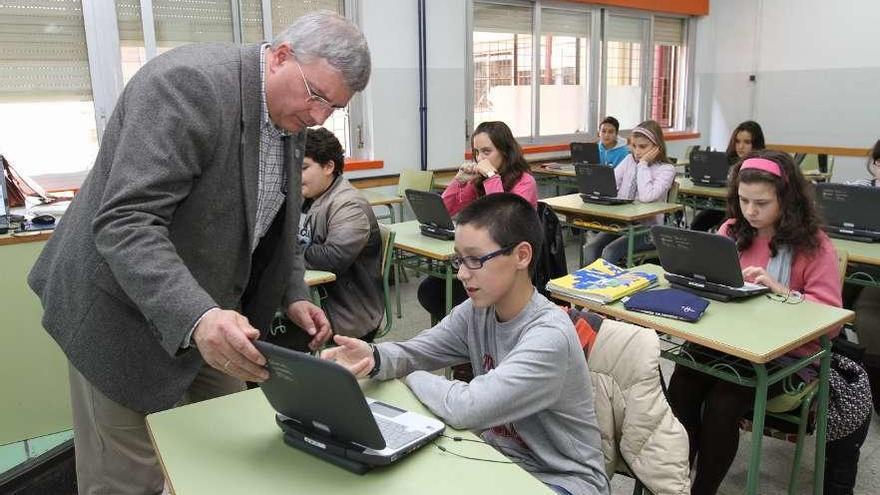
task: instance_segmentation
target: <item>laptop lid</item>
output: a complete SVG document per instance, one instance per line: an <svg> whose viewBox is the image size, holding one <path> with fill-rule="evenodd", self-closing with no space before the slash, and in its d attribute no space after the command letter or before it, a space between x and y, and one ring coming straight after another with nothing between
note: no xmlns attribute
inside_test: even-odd
<svg viewBox="0 0 880 495"><path fill-rule="evenodd" d="M816 186L816 199L827 226L847 230L858 230L870 232L880 232L880 220L874 210L880 202L880 188L832 183L821 183Z"/></svg>
<svg viewBox="0 0 880 495"><path fill-rule="evenodd" d="M588 142L572 142L570 145L571 162L578 163L601 164L598 143Z"/></svg>
<svg viewBox="0 0 880 495"><path fill-rule="evenodd" d="M576 176L579 192L586 195L594 197L605 197L612 198L617 196L617 186L613 168L609 166L603 165L583 163L576 163L575 168Z"/></svg>
<svg viewBox="0 0 880 495"><path fill-rule="evenodd" d="M410 189L406 189L405 194L407 199L418 221L422 224L429 225L452 231L456 228L443 202L442 197L439 193Z"/></svg>
<svg viewBox="0 0 880 495"><path fill-rule="evenodd" d="M685 277L736 288L745 286L735 244L733 240L725 236L700 231L686 230L668 226L657 225L650 229L662 266L666 272Z"/></svg>
<svg viewBox="0 0 880 495"><path fill-rule="evenodd" d="M701 181L717 183L726 183L730 166L730 163L726 153L717 151L695 150L691 153L690 162L690 173L692 178L696 181Z"/></svg>

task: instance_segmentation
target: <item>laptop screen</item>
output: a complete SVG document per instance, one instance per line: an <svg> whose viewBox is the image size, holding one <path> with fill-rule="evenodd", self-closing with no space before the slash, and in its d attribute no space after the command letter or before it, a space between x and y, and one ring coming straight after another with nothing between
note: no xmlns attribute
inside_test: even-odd
<svg viewBox="0 0 880 495"><path fill-rule="evenodd" d="M579 192L586 195L612 198L617 196L617 186L613 168L609 166L577 163L575 169Z"/></svg>
<svg viewBox="0 0 880 495"><path fill-rule="evenodd" d="M456 229L440 194L432 192L407 189L405 192L407 199L417 219L421 224L430 225L449 230Z"/></svg>
<svg viewBox="0 0 880 495"><path fill-rule="evenodd" d="M873 232L880 232L880 219L873 210L880 201L880 188L832 183L821 183L816 186L816 196L818 204L825 218L827 225L840 228L857 229Z"/></svg>
<svg viewBox="0 0 880 495"><path fill-rule="evenodd" d="M738 254L734 241L726 236L704 232L680 229L673 227L657 225L651 228L654 243L657 248L661 264L666 272L732 287L740 287L744 285Z"/></svg>
<svg viewBox="0 0 880 495"><path fill-rule="evenodd" d="M582 142L571 142L570 147L571 161L575 163L579 163L600 164L600 157L598 143Z"/></svg>
<svg viewBox="0 0 880 495"><path fill-rule="evenodd" d="M699 179L717 181L726 181L730 165L727 155L722 152L714 151L696 150L692 152L690 160L690 173L695 179Z"/></svg>

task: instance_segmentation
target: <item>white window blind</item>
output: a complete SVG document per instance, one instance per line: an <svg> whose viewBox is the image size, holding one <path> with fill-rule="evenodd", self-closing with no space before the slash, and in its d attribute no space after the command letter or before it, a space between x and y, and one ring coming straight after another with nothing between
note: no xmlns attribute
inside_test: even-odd
<svg viewBox="0 0 880 495"><path fill-rule="evenodd" d="M80 0L11 0L0 2L0 101L36 101L59 100L91 101L92 95L82 9Z"/></svg>
<svg viewBox="0 0 880 495"><path fill-rule="evenodd" d="M473 20L475 32L510 33L530 35L532 31L532 9L527 7L510 6L475 2Z"/></svg>
<svg viewBox="0 0 880 495"><path fill-rule="evenodd" d="M654 43L660 45L684 46L685 42L684 37L685 32L684 25L684 19L663 17L656 16L654 20Z"/></svg>
<svg viewBox="0 0 880 495"><path fill-rule="evenodd" d="M156 35L157 45L165 47L174 46L194 42L233 42L233 37L231 4L229 0L153 0L153 12Z"/></svg>
<svg viewBox="0 0 880 495"><path fill-rule="evenodd" d="M635 17L609 16L605 28L605 41L614 41L636 43L641 43L643 40L644 26L643 20Z"/></svg>
<svg viewBox="0 0 880 495"><path fill-rule="evenodd" d="M590 38L590 15L587 13L563 10L543 8L541 11L541 32L544 34L582 38Z"/></svg>
<svg viewBox="0 0 880 495"><path fill-rule="evenodd" d="M117 21L119 30L120 44L127 46L139 46L143 47L144 42L143 37L143 29L140 11L140 4L139 0L116 0Z"/></svg>
<svg viewBox="0 0 880 495"><path fill-rule="evenodd" d="M262 0L241 0L242 24L242 38L244 43L253 43L262 41L266 39L263 30Z"/></svg>
<svg viewBox="0 0 880 495"><path fill-rule="evenodd" d="M278 35L298 18L307 13L319 10L329 10L344 15L344 0L272 0L272 15L273 37Z"/></svg>

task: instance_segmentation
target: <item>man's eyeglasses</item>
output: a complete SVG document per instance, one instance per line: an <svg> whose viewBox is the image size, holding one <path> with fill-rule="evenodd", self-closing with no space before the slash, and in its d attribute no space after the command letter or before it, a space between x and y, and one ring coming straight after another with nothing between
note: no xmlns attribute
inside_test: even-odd
<svg viewBox="0 0 880 495"><path fill-rule="evenodd" d="M510 253L517 244L512 244L480 257L474 256L460 256L456 255L451 258L450 262L453 269L459 270L461 266L464 266L471 270L476 270L481 269L486 262L491 259L500 255L505 255Z"/></svg>
<svg viewBox="0 0 880 495"><path fill-rule="evenodd" d="M345 110L345 106L337 106L333 104L325 98L314 93L310 85L305 77L300 64L298 61L294 60L295 63L301 75L305 87L308 94L307 101L310 102L315 102L323 110L332 112L338 110Z"/></svg>

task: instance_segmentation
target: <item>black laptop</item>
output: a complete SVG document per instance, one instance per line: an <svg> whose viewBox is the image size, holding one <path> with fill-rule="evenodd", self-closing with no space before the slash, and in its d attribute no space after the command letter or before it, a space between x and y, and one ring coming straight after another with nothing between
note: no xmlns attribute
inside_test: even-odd
<svg viewBox="0 0 880 495"><path fill-rule="evenodd" d="M689 173L694 184L703 186L714 187L726 187L730 163L726 153L717 151L695 150L691 153L689 165Z"/></svg>
<svg viewBox="0 0 880 495"><path fill-rule="evenodd" d="M420 230L423 235L444 240L454 240L454 233L455 227L451 217L447 210L440 194L433 192L408 189L404 193L416 217L420 224Z"/></svg>
<svg viewBox="0 0 880 495"><path fill-rule="evenodd" d="M880 202L880 188L865 186L840 184L836 183L821 183L816 185L816 197L818 205L823 214L825 221L824 229L830 237L834 237L864 242L875 242L880 241L880 219L874 211Z"/></svg>
<svg viewBox="0 0 880 495"><path fill-rule="evenodd" d="M658 225L651 228L653 241L657 249L661 264L665 271L665 277L671 286L692 292L707 298L723 301L753 296L769 292L768 287L744 281L734 240L722 235Z"/></svg>
<svg viewBox="0 0 880 495"><path fill-rule="evenodd" d="M365 397L355 377L345 368L335 363L262 341L255 341L255 346L267 359L270 378L259 385L276 413L276 422L283 432L285 443L355 473L362 474L376 466L388 465L436 438L444 431L445 425L439 420L401 409L392 405Z"/></svg>
<svg viewBox="0 0 880 495"><path fill-rule="evenodd" d="M586 203L613 205L632 203L634 200L628 199L617 198L617 186L613 167L604 165L592 164L579 164L575 166L577 183L581 198Z"/></svg>
<svg viewBox="0 0 880 495"><path fill-rule="evenodd" d="M574 163L601 164L598 143L586 142L572 142L570 145L570 149L571 161Z"/></svg>

